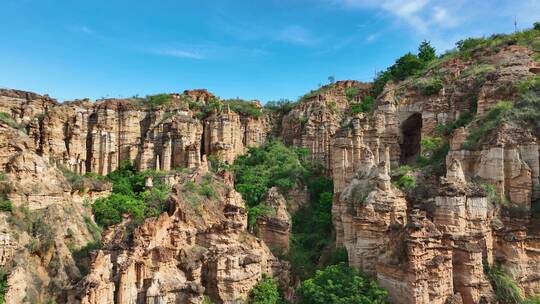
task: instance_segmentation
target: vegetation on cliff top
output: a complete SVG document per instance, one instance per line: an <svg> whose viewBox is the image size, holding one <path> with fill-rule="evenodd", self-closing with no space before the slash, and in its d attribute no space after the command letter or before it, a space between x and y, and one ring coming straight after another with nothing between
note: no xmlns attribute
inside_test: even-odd
<svg viewBox="0 0 540 304"><path fill-rule="evenodd" d="M376 98L383 90L385 85L390 81L401 81L417 73L427 67L429 63L436 58L435 50L428 41L423 41L419 47L417 55L410 53L408 53L397 59L396 62L385 71L378 74L374 80L373 87L373 93Z"/></svg>

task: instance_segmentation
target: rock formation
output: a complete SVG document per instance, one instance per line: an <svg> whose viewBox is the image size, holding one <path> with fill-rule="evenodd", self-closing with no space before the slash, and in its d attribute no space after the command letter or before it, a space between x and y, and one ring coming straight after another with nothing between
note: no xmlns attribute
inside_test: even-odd
<svg viewBox="0 0 540 304"><path fill-rule="evenodd" d="M274 211L258 218L250 234L243 200L232 188L233 179L228 172L208 173L248 151L249 147L263 145L271 135L280 136L287 144L308 149L310 160L324 168L334 185L332 214L337 246L346 248L350 265L360 269L389 291L392 302L401 304L496 303L498 296L486 270L497 264L515 281L524 297L540 294L540 236L536 217L540 195L540 132L537 121L538 91L529 99L528 112L489 121L505 110L501 105L511 108L523 102L519 84L539 77L537 38L528 46L509 40L494 46L476 47L462 54L444 56L418 74L398 82L388 82L370 110L357 110L372 94L372 85L355 81L338 81L304 95L290 111L276 112L261 110L258 102L248 103L256 115L240 110L233 102L221 101L204 89L145 98L77 100L60 104L49 96L14 90L0 89L0 204L0 265L9 271L6 303L58 301L68 303L201 303L206 296L216 303L241 303L265 272L276 278L291 300L296 282L291 276L288 263L275 258L290 251L291 217L310 196L304 185L296 184L284 197L275 187L267 192L264 204ZM98 241L100 232L92 219L91 203L111 192L110 184L93 182L76 185L68 177L89 173L105 176L129 160L138 170L159 169L172 190L167 211L134 227L126 215L122 223L109 227L102 235L101 248L92 254L88 275L82 274L73 255ZM198 184L202 179L213 181L218 195L194 200L186 184ZM156 180L148 177L143 187L152 188Z"/></svg>
<svg viewBox="0 0 540 304"><path fill-rule="evenodd" d="M278 261L263 242L247 232L247 217L241 197L228 185L217 186L219 200L200 201L196 207L186 201L184 183L188 181L198 183L201 178L206 178L204 170L199 169L174 186L170 210L157 218L146 220L141 226L137 227L129 239L124 235L119 235L118 231L127 231L114 226L105 232L102 248L94 257L91 272L79 285L77 291L69 297L68 302L89 304L108 303L200 303L204 295L208 296L216 303L241 303L264 273L280 279L284 286L288 286L288 264Z"/></svg>

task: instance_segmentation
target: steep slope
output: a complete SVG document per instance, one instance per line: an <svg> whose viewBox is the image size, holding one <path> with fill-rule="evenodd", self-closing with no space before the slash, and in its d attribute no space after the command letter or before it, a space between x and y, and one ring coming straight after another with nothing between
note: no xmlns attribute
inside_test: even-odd
<svg viewBox="0 0 540 304"><path fill-rule="evenodd" d="M537 231L532 211L538 203L538 141L533 118L538 112L538 46L540 42L538 32L533 30L522 34L478 42L478 46L445 56L434 61L419 74L396 83L389 82L378 98L374 112L352 116L349 124L337 132L331 143L332 170L335 196L333 211L338 243L347 248L351 264L376 277L383 287L388 288L394 303L444 303L458 299L464 303L503 302L485 269L497 264L516 281L524 297L540 293L534 268L538 259ZM400 186L407 192L405 196L396 186ZM378 167L377 171L370 171L369 167Z"/></svg>

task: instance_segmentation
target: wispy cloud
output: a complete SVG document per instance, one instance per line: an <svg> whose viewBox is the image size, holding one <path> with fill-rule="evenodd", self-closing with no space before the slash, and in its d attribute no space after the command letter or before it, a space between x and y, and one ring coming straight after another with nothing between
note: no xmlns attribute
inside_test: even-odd
<svg viewBox="0 0 540 304"><path fill-rule="evenodd" d="M166 56L180 58L195 59L200 60L198 59L202 59L205 57L199 52L200 51L175 48L163 48L159 49L150 49L146 52L156 55Z"/></svg>
<svg viewBox="0 0 540 304"><path fill-rule="evenodd" d="M91 36L96 36L96 31L89 27L84 25L81 25L77 26L72 26L68 27L71 31L80 33Z"/></svg>
<svg viewBox="0 0 540 304"><path fill-rule="evenodd" d="M266 55L267 53L264 49L256 48L248 48L231 45L224 45L212 42L205 42L207 43L195 44L165 44L160 47L147 48L141 47L136 48L144 53L160 56L163 56L175 58L181 58L195 60L214 60L226 58L242 58L257 57Z"/></svg>
<svg viewBox="0 0 540 304"><path fill-rule="evenodd" d="M277 40L286 42L294 44L305 45L309 45L314 44L317 40L311 32L307 29L303 27L296 25L292 25L294 26L289 26L285 28L278 32L276 36Z"/></svg>
<svg viewBox="0 0 540 304"><path fill-rule="evenodd" d="M460 0L456 0L451 3L439 0L382 0L378 1L372 0L330 0L333 2L351 8L363 8L376 9L397 18L398 21L405 22L421 33L426 33L435 27L454 27L458 25L460 20L448 6L451 5L455 7L459 7Z"/></svg>

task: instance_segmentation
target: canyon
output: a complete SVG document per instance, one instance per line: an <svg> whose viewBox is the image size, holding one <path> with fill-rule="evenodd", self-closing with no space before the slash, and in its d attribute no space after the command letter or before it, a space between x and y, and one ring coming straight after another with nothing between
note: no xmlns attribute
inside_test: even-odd
<svg viewBox="0 0 540 304"><path fill-rule="evenodd" d="M46 95L10 89L0 89L0 112L7 114L0 121L0 189L13 210L0 212L0 266L8 271L5 303L44 303L51 298L58 303L207 303L244 303L259 280L266 274L276 279L286 299L295 302L295 289L299 284L286 257L294 224L291 216L310 199L302 184L283 194L276 187L269 190L264 200L275 212L258 217L250 228L245 200L234 188L234 175L223 167L233 164L238 157L277 138L288 145L307 150L309 161L322 167L325 175L333 181L332 219L336 248L346 248L349 264L373 279L389 292L392 304L500 303L488 269L499 267L515 281L523 298L540 294L540 232L537 221L540 195L540 133L532 112L538 110L540 91L539 35L533 38L536 48L510 40L468 51L467 56L442 56L417 75L386 83L382 91L373 97L374 84L350 80L333 82L305 95L287 111L272 110L255 101L244 102L221 100L206 90L191 90L157 97L71 101L60 103ZM101 233L94 222L92 203L111 194L113 186L98 179L131 162L136 171L164 171L162 177L147 178L145 187L151 188L158 178L171 188L165 211L132 227L127 216ZM186 187L207 183L214 186L215 195L200 197L196 206L191 202ZM79 268L72 252L96 242L100 244L88 254L87 274ZM75 187L68 177L86 175L95 178ZM368 111L354 110L372 97L373 108ZM492 125L493 119L509 114Z"/></svg>

